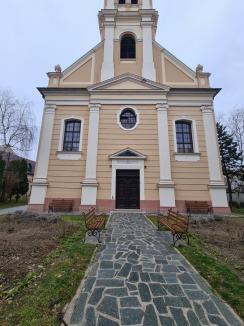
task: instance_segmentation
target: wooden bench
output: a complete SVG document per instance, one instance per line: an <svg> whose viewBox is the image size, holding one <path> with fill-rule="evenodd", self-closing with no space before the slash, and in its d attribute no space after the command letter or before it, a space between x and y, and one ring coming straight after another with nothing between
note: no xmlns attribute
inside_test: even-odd
<svg viewBox="0 0 244 326"><path fill-rule="evenodd" d="M73 209L73 200L60 199L55 199L49 204L49 208L48 211L55 212L71 212Z"/></svg>
<svg viewBox="0 0 244 326"><path fill-rule="evenodd" d="M86 231L84 237L84 241L85 243L86 235L87 233L89 237L90 236L95 236L98 240L99 244L101 242L100 239L100 235L102 230L105 229L106 222L106 218L103 213L103 215L96 215L96 213L95 208L91 208L87 213L83 213L82 216L84 218L85 222Z"/></svg>
<svg viewBox="0 0 244 326"><path fill-rule="evenodd" d="M189 236L188 232L189 224L190 217L181 215L177 212L175 212L171 209L170 209L167 216L158 216L158 228L159 232L162 226L171 231L173 238L173 246L175 246L177 242L178 241L184 237L182 236L186 236L188 245L189 245L190 241L189 240Z"/></svg>
<svg viewBox="0 0 244 326"><path fill-rule="evenodd" d="M199 214L203 213L208 214L212 214L212 206L206 201L187 201L185 202L186 206L188 215L189 214Z"/></svg>

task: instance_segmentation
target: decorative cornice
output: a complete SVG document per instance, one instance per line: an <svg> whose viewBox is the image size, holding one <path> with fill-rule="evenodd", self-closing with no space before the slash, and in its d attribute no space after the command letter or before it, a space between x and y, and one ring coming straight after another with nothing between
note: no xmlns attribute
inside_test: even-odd
<svg viewBox="0 0 244 326"><path fill-rule="evenodd" d="M175 185L173 181L171 180L160 180L158 184L158 187L161 188L175 188Z"/></svg>
<svg viewBox="0 0 244 326"><path fill-rule="evenodd" d="M81 187L98 187L99 184L98 183L96 179L86 179L82 182L81 183Z"/></svg>
<svg viewBox="0 0 244 326"><path fill-rule="evenodd" d="M211 114L215 111L214 110L213 106L202 106L201 109L202 113L205 114Z"/></svg>
<svg viewBox="0 0 244 326"><path fill-rule="evenodd" d="M97 103L91 103L89 104L90 112L99 112L99 111L101 108L101 104Z"/></svg>
<svg viewBox="0 0 244 326"><path fill-rule="evenodd" d="M216 181L212 180L212 182L211 180L208 186L209 189L226 189L227 187L224 182L225 181Z"/></svg>
<svg viewBox="0 0 244 326"><path fill-rule="evenodd" d="M156 104L156 110L159 111L167 111L169 108L168 102L163 102L165 103L160 103Z"/></svg>
<svg viewBox="0 0 244 326"><path fill-rule="evenodd" d="M57 106L56 108L56 105L51 104L53 105L47 104L45 106L45 112L48 114L54 114L56 110Z"/></svg>

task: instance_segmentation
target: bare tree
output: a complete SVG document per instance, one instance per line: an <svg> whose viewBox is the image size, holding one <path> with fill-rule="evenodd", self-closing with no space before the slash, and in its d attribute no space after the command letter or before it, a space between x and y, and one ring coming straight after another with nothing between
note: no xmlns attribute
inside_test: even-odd
<svg viewBox="0 0 244 326"><path fill-rule="evenodd" d="M244 108L240 108L235 110L230 113L228 121L228 128L230 132L233 136L235 141L237 142L239 151L243 153L244 151ZM242 162L243 164L243 160L242 158Z"/></svg>
<svg viewBox="0 0 244 326"><path fill-rule="evenodd" d="M29 102L19 100L9 91L0 90L0 143L4 148L19 152L26 152L31 150L34 140L36 129L34 125L34 118L33 114L31 110L31 106Z"/></svg>

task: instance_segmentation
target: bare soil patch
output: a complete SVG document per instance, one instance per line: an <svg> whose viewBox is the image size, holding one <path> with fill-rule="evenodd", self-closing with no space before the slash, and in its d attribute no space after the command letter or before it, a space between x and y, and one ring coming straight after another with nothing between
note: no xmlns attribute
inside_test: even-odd
<svg viewBox="0 0 244 326"><path fill-rule="evenodd" d="M28 218L15 215L8 215L4 216L0 216L0 281L1 287L5 289L14 285L18 281L27 275L27 273L36 269L50 252L56 248L62 238L75 232L79 229L79 226L74 224L64 222L60 219L53 219L49 220L34 218Z"/></svg>
<svg viewBox="0 0 244 326"><path fill-rule="evenodd" d="M231 270L238 274L241 279L244 280L244 217L227 217L222 219L213 221L203 224L192 224L190 228L190 233L197 236L203 240L209 251L219 258L223 262L227 264Z"/></svg>

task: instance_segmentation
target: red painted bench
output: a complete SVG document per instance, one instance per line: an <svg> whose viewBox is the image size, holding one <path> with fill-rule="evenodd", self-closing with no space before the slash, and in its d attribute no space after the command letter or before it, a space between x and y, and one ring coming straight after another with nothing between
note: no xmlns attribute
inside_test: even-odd
<svg viewBox="0 0 244 326"><path fill-rule="evenodd" d="M175 246L177 242L178 241L184 237L182 236L186 236L188 245L190 244L188 231L189 227L189 222L190 218L188 214L188 216L181 215L177 212L175 212L171 209L170 209L167 216L158 216L158 230L160 230L162 226L171 231L173 239L173 246Z"/></svg>
<svg viewBox="0 0 244 326"><path fill-rule="evenodd" d="M73 210L73 200L59 199L55 199L49 204L49 208L48 211L55 212L72 212Z"/></svg>
<svg viewBox="0 0 244 326"><path fill-rule="evenodd" d="M103 215L96 215L96 213L95 208L91 208L87 213L83 213L82 216L83 219L84 217L86 230L84 237L84 241L85 243L86 234L88 234L88 236L95 236L98 240L99 244L101 242L100 239L100 235L102 230L105 229L106 222L106 218L103 213Z"/></svg>
<svg viewBox="0 0 244 326"><path fill-rule="evenodd" d="M212 214L213 210L211 205L206 201L186 201L185 203L186 205L188 215L189 214L199 214L203 213L208 214Z"/></svg>

